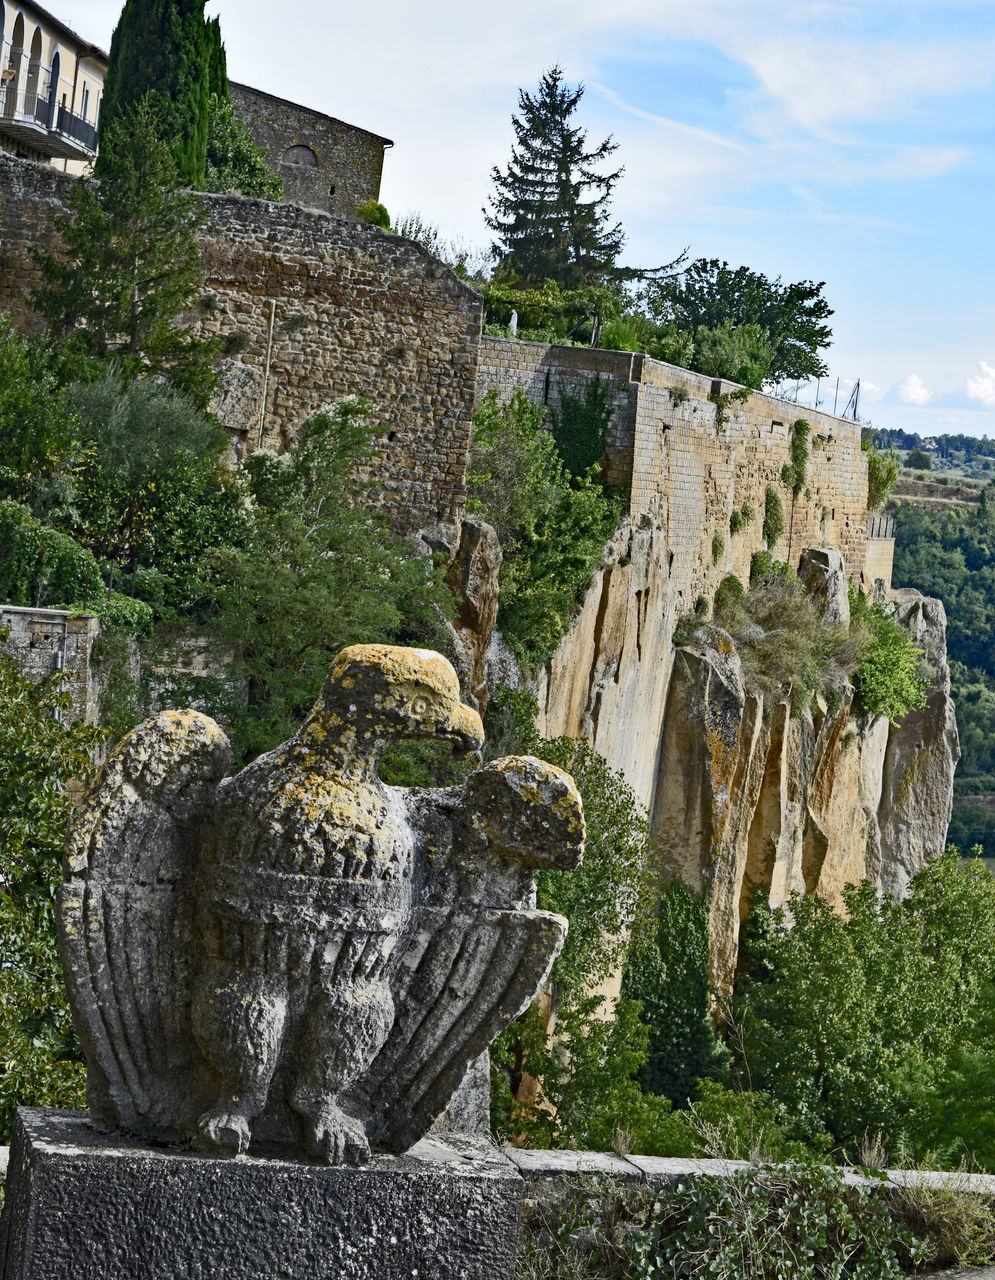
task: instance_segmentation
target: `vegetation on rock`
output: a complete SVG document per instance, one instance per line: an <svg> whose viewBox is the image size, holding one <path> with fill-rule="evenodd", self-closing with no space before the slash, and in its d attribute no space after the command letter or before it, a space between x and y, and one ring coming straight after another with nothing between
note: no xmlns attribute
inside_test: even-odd
<svg viewBox="0 0 995 1280"><path fill-rule="evenodd" d="M555 436L546 426L544 411L517 389L507 404L501 404L495 393L489 393L475 417L468 488L470 509L495 526L505 555L500 577L499 627L515 653L529 665L548 659L562 638L619 517L621 501L603 491L593 466L572 476L558 450ZM561 409L560 430L571 456L578 462L594 450L581 430L570 426L566 408ZM598 431L596 415L587 416L588 430Z"/></svg>

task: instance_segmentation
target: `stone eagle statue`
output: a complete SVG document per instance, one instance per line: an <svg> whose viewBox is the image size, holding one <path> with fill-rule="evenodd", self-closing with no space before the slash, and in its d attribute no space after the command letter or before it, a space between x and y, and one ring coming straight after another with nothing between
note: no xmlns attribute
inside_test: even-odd
<svg viewBox="0 0 995 1280"><path fill-rule="evenodd" d="M565 919L535 909L534 868L578 866L585 832L579 794L567 773L531 757L508 757L477 769L462 787L426 791L388 787L377 770L387 744L403 738L448 739L467 752L483 745L481 718L460 702L458 679L447 660L433 651L361 644L340 653L306 722L288 741L231 777L231 746L216 722L194 710L161 712L127 734L111 754L70 827L59 907L60 948L75 1021L88 1061L87 1098L94 1123L231 1156L252 1149L304 1155L331 1163L364 1163L373 1145L400 1152L422 1137L448 1104L473 1060L532 1000L563 944Z"/></svg>

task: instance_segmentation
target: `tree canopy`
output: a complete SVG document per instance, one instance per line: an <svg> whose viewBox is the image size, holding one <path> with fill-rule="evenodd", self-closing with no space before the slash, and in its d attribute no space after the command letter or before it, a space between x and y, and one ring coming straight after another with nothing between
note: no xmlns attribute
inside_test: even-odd
<svg viewBox="0 0 995 1280"><path fill-rule="evenodd" d="M784 285L779 277L773 280L744 266L734 268L721 260L700 258L690 263L681 273L651 282L644 292L644 303L654 322L696 334L701 330L715 330L729 322L734 327L756 326L771 348L770 362L764 379L769 382L820 377L828 371L820 352L828 348L833 333L826 322L833 313L822 294L825 282L802 281Z"/></svg>
<svg viewBox="0 0 995 1280"><path fill-rule="evenodd" d="M484 218L496 237L491 251L507 274L538 285L549 279L568 290L598 283L613 275L624 238L620 223L612 224L609 209L610 197L623 169L601 172L601 166L618 148L611 137L589 146L586 131L572 122L585 88L581 85L571 88L564 83L562 68L555 66L543 74L537 93L519 90L519 114L512 117L515 139L510 161L504 170L496 166L491 170L495 190Z"/></svg>

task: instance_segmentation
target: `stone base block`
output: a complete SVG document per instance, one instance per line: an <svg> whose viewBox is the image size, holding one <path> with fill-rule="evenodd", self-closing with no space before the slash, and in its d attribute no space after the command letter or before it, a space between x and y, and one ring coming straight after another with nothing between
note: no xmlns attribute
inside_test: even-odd
<svg viewBox="0 0 995 1280"><path fill-rule="evenodd" d="M227 1161L96 1132L85 1113L20 1109L12 1142L0 1236L0 1278L7 1280L283 1280L511 1280L518 1240L523 1181L510 1162L493 1148L458 1137L424 1140L403 1157L379 1156L363 1168L328 1168L283 1160L248 1157Z"/></svg>

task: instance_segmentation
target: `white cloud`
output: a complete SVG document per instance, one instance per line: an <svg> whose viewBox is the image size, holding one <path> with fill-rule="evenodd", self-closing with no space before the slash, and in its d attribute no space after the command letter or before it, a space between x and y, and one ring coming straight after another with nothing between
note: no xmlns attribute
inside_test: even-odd
<svg viewBox="0 0 995 1280"><path fill-rule="evenodd" d="M964 389L967 396L970 400L985 408L995 408L995 366L983 361L979 361L979 376L967 379Z"/></svg>
<svg viewBox="0 0 995 1280"><path fill-rule="evenodd" d="M934 394L925 384L918 374L911 373L899 384L894 389L894 396L901 403L921 407L928 405L934 399Z"/></svg>

